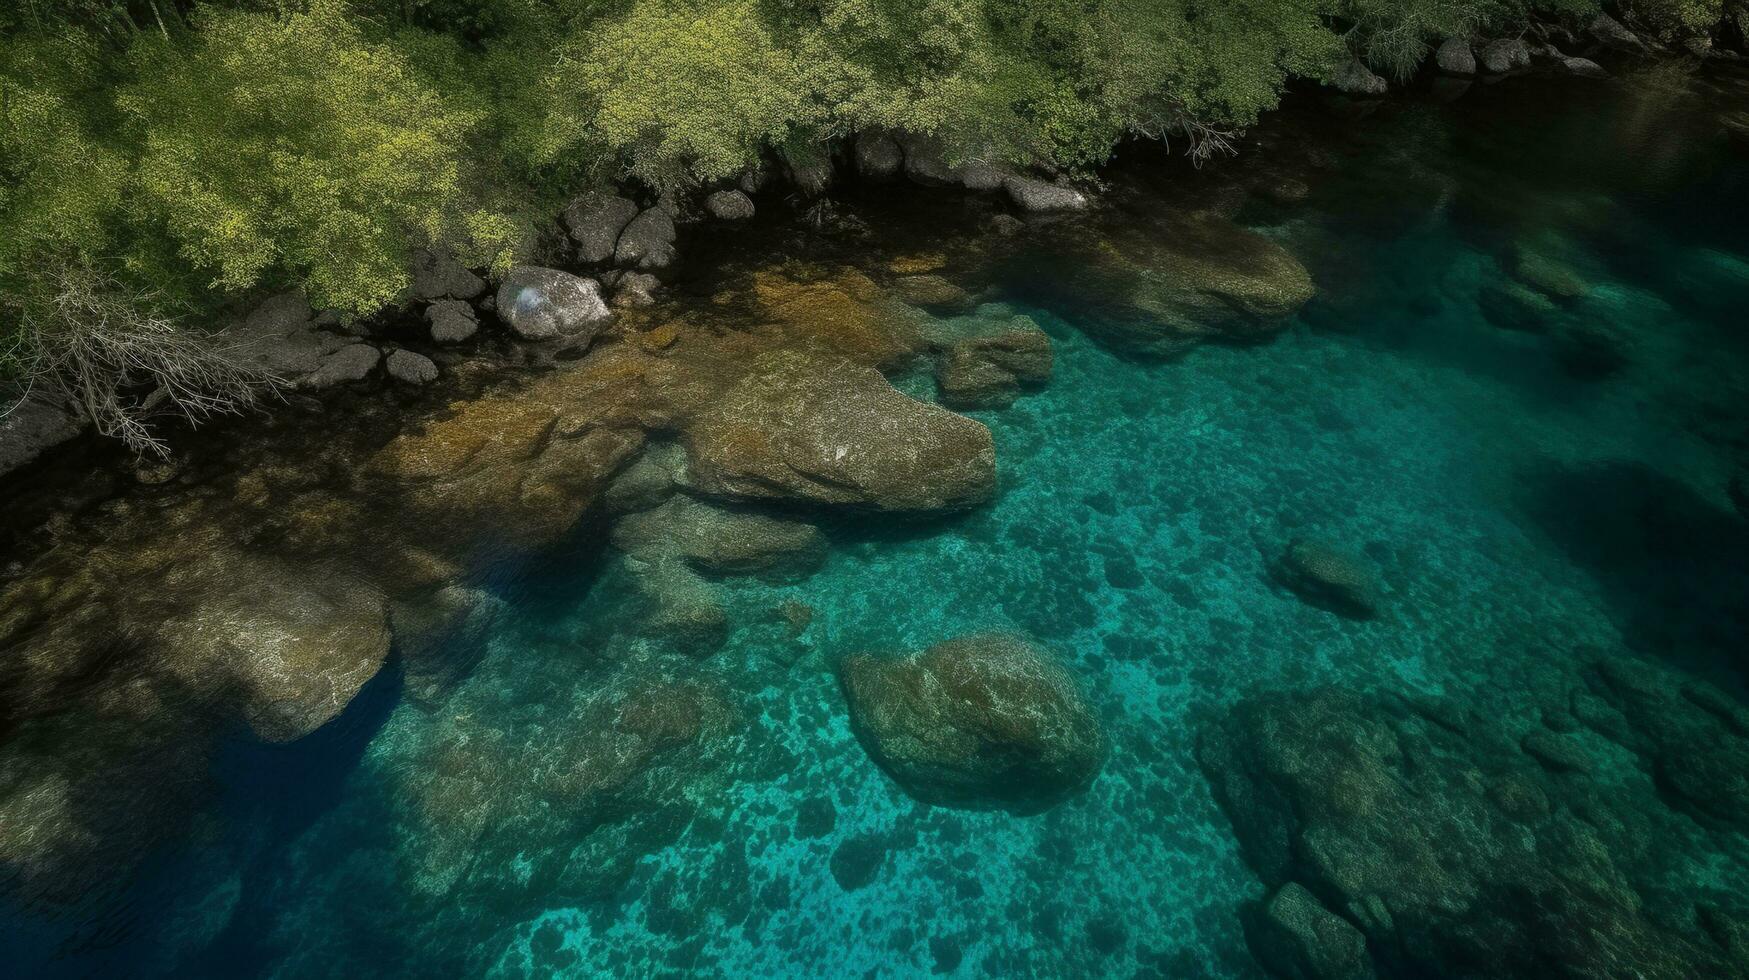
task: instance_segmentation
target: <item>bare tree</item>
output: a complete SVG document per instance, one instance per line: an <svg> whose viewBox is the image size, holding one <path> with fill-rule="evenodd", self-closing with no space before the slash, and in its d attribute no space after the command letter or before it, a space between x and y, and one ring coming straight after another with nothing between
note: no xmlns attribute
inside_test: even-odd
<svg viewBox="0 0 1749 980"><path fill-rule="evenodd" d="M211 336L149 311L157 307L159 296L130 290L108 275L79 264L49 272L47 300L16 306L21 332L7 356L19 364L25 395L39 390L79 411L102 435L118 438L136 453L168 456L169 446L151 425L155 416L168 413L194 426L220 415L238 414L286 383L248 360L237 346L219 343Z"/></svg>

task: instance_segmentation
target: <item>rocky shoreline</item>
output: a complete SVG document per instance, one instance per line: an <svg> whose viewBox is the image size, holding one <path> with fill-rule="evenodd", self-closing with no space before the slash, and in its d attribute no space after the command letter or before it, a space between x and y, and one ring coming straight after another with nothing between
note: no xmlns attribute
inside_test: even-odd
<svg viewBox="0 0 1749 980"><path fill-rule="evenodd" d="M1054 351L1040 324L984 292L986 272L1034 248L1075 257L1090 273L1037 286L1088 311L1088 333L1129 357L1172 358L1203 344L1264 342L1317 296L1312 275L1289 248L1232 220L1243 200L1292 209L1317 170L1265 159L1234 168L1194 214L1128 208L1120 193L1097 206L1075 187L947 164L927 146L883 136L853 146L859 180L898 179L1006 195L1014 210L968 214L969 229L916 250L873 250L860 261L753 261L705 279L710 288L676 297L654 277L674 266L692 205L587 194L565 211L559 264L513 268L494 284L437 252L422 258L409 316L359 334L290 295L268 299L235 328L276 372L295 379L301 415L221 434L191 464L133 467L79 490L63 471L26 494L52 497L0 576L0 856L12 900L48 909L115 886L163 839L196 832L213 754L238 732L272 745L299 741L331 722L392 662L415 703L439 705L467 676L501 608L489 581L538 555L610 548L625 558L643 602L636 627L664 670L616 680L574 707L585 745L435 746L414 791L438 827L417 876L425 898L448 896L497 793L568 801L584 824L714 786L737 715L700 663L720 646L729 626L714 584L722 576L807 577L834 544L825 526L846 513L917 522L977 508L1001 492L1000 460L987 425L959 411L1000 410L1051 382ZM1575 730L1560 713L1515 746L1464 745L1474 726L1440 711L1319 694L1300 704L1259 703L1209 727L1202 759L1271 893L1250 925L1260 957L1289 975L1346 976L1426 966L1415 951L1430 936L1474 958L1492 935L1512 939L1489 965L1518 969L1543 929L1594 928L1621 943L1618 962L1559 961L1581 972L1652 962L1651 976L1743 968L1741 945L1700 946L1636 905L1621 870L1602 862L1577 881L1570 869L1601 846L1567 817L1589 798L1561 750ZM1084 791L1103 764L1104 736L1048 652L1012 638L970 637L972 676L953 678L940 653L856 654L838 664L849 713L871 755L910 793L927 801L1036 813ZM1687 694L1603 663L1554 701L1679 783L1681 806L1727 824L1744 819L1738 784L1709 778L1743 756L1743 729L1714 693ZM1558 853L1534 846L1499 866L1446 869L1474 905L1452 911L1405 881L1365 878L1447 818L1471 829L1520 822L1565 843ZM1349 556L1294 541L1280 559L1282 585L1347 617L1366 618L1383 600ZM1573 283L1554 262L1532 256L1518 273L1525 289L1485 306L1507 327L1524 304L1556 304ZM745 222L766 186L717 189L701 205L713 223ZM1475 923L1462 917L1499 897L1543 888L1563 903ZM577 764L506 791L504 774L566 751ZM1319 744L1320 725L1361 732L1348 750ZM856 216L804 208L852 238ZM1673 750L1698 732L1711 754L1682 761ZM56 468L53 458L6 478L12 487ZM1324 811L1354 818L1331 845ZM1338 849L1327 864L1300 864L1317 843ZM1256 799L1297 801L1298 823ZM1722 910L1718 935L1740 934L1738 913ZM790 174L793 187L821 186L822 175ZM1275 852L1284 836L1302 844L1292 860Z"/></svg>

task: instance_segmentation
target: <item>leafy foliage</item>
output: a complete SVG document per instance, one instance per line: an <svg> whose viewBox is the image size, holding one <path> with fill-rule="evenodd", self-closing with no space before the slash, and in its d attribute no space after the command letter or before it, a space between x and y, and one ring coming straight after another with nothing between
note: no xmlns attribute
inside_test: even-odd
<svg viewBox="0 0 1749 980"><path fill-rule="evenodd" d="M508 263L536 225L584 181L634 179L653 191L726 178L772 154L815 156L833 139L871 128L934 135L954 157L980 156L1075 170L1099 165L1126 135L1181 139L1206 149L1273 106L1293 78L1323 78L1355 55L1403 77L1444 37L1513 32L1531 16L1584 16L1597 0L206 0L18 0L0 11L0 373L8 355L55 331L69 276L87 276L138 307L142 322L195 323L256 290L301 286L317 304L364 316L393 302L406 284L410 250L433 241L455 246L472 264ZM1745 10L1742 0L1625 0L1624 14L1671 37L1698 33Z"/></svg>

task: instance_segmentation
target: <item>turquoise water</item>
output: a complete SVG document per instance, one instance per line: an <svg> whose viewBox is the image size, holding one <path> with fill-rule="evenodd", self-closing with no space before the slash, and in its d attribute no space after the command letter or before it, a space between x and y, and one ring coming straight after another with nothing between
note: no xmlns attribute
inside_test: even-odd
<svg viewBox="0 0 1749 980"><path fill-rule="evenodd" d="M433 704L411 699L390 670L329 727L285 748L231 744L216 764L222 800L196 840L159 858L119 904L76 926L22 919L5 944L31 972L273 976L860 975L1259 976L1238 911L1266 894L1210 789L1195 748L1207 724L1256 692L1339 688L1453 697L1515 732L1543 711L1534 693L1600 650L1638 654L1743 697L1749 613L1749 529L1727 491L1748 444L1749 162L1706 122L1723 96L1553 87L1531 98L1523 80L1517 92L1475 92L1454 106L1408 105L1356 124L1308 113L1304 126L1338 148L1301 205L1247 204L1235 214L1306 262L1323 294L1268 344L1202 347L1174 361L1137 360L1094 341L1085 310L1051 280L1077 274L1047 250L994 273L986 312L1029 314L1052 338L1054 379L1007 410L972 413L994 433L1001 486L992 505L919 526L855 518L825 524L832 548L822 569L798 581L712 580L730 630L722 647L702 660L638 635L641 597L625 558L590 539L484 583L503 603L472 674ZM873 763L852 732L831 664L851 651L909 651L985 629L1025 632L1058 656L1084 687L1111 747L1090 790L1036 817L918 803ZM686 693L704 732L696 746L581 797L549 792L564 759L624 754L604 722L627 690ZM1270 572L1289 540L1308 535L1338 543L1377 574L1378 615L1352 620L1301 600ZM1509 281L1515 241L1557 251L1590 288L1530 333L1490 323L1477 295ZM1710 889L1749 902L1749 841L1742 829L1686 830L1661 856L1664 889ZM1175 181L1144 160L1119 183L1119 201L1170 201ZM1626 774L1627 793L1650 793L1646 776ZM905 390L928 394L927 378L897 378Z"/></svg>

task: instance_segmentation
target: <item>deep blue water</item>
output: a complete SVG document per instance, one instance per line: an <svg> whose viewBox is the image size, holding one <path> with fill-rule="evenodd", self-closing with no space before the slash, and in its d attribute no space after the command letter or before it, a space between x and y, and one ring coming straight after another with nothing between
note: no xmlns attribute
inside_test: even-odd
<svg viewBox="0 0 1749 980"><path fill-rule="evenodd" d="M1048 331L1057 355L1052 383L1006 410L974 413L995 433L1001 491L993 505L941 523L897 527L865 519L834 526L826 566L801 582L715 581L732 632L701 669L725 686L742 721L712 764L584 815L542 797L541 771L567 752L593 751L591 698L665 667L631 632L637 597L623 558L582 543L487 584L506 604L474 673L436 706L407 700L394 669L377 678L331 726L289 747L229 744L215 765L221 796L210 831L152 863L122 901L78 923L21 920L4 939L17 975L495 976L596 975L1258 975L1236 909L1263 894L1195 759L1198 726L1253 692L1321 686L1447 694L1486 690L1511 721L1514 691L1596 649L1635 651L1743 695L1749 632L1749 527L1727 492L1749 446L1749 159L1711 121L1731 95L1516 80L1447 105L1405 104L1359 122L1313 117L1340 150L1303 205L1249 205L1238 217L1305 261L1323 292L1280 336L1259 346L1206 346L1171 362L1131 359L1090 339L1083 311L1038 286L1061 259L1039 254L996 283L993 312L1029 314ZM1102 774L1087 793L1035 817L934 807L914 801L872 762L850 731L831 661L852 650L910 650L986 628L1026 633L1057 654L1085 687L1112 744ZM1378 571L1381 614L1353 621L1302 601L1273 581L1268 567L1290 537L1309 533L1340 542ZM1515 242L1554 251L1590 285L1553 330L1502 330L1483 315L1477 292L1507 279ZM1668 855L1668 887L1742 889L1749 876L1749 840L1734 832ZM846 849L876 865L865 886L845 888L833 857ZM1138 164L1123 178L1142 189L1182 178ZM798 637L779 612L789 602L812 610Z"/></svg>

